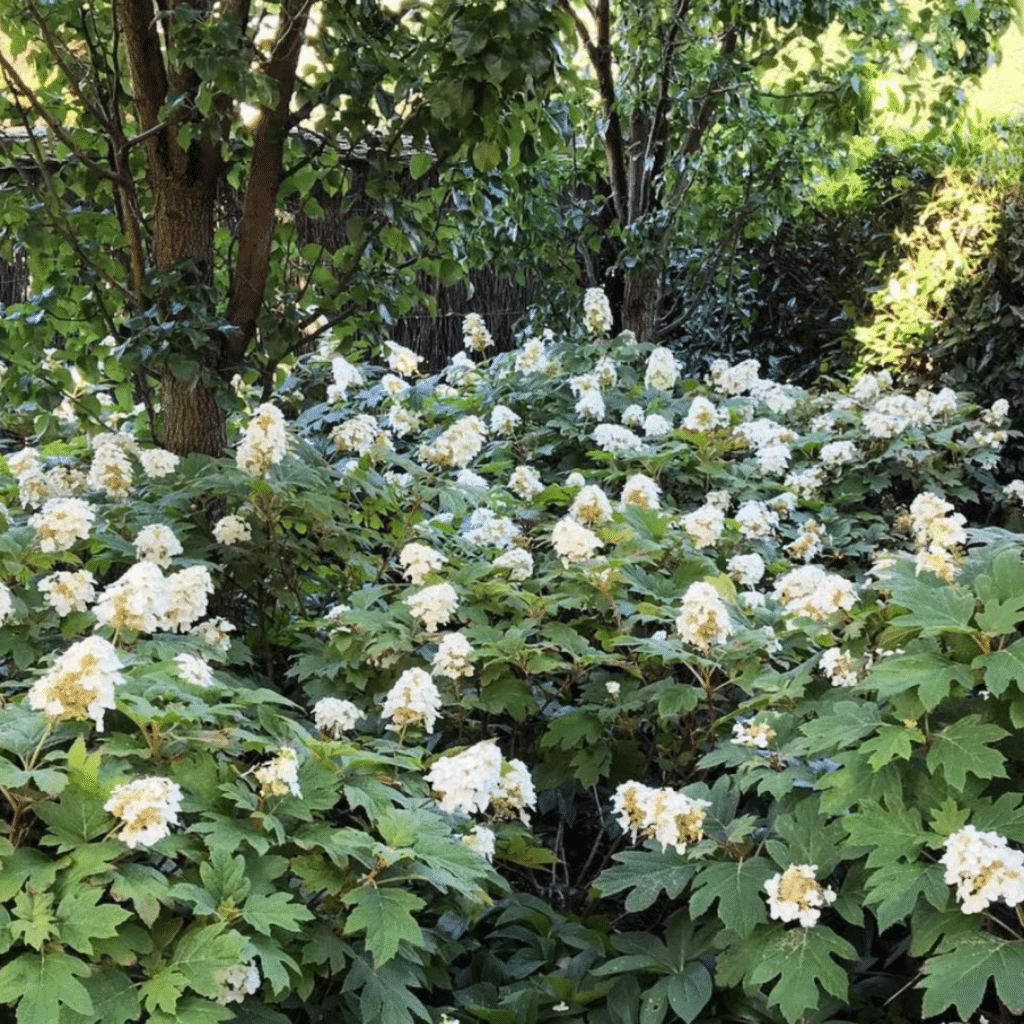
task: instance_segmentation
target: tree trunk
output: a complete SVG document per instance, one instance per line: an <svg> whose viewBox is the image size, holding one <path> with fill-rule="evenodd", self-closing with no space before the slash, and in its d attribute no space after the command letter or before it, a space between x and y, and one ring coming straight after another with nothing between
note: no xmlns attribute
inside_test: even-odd
<svg viewBox="0 0 1024 1024"><path fill-rule="evenodd" d="M627 274L624 279L624 291L621 311L622 329L633 331L639 342L654 342L656 335L662 295L662 274L637 271Z"/></svg>

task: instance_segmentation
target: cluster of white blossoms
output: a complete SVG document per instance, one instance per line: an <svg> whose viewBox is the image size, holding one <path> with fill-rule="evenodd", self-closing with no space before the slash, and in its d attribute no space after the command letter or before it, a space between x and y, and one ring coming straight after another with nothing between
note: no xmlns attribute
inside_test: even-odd
<svg viewBox="0 0 1024 1024"><path fill-rule="evenodd" d="M344 733L353 730L360 719L364 717L362 711L350 701L331 697L325 697L317 701L313 708L314 724L320 731L336 739L340 738Z"/></svg>
<svg viewBox="0 0 1024 1024"><path fill-rule="evenodd" d="M424 358L407 347L402 346L391 340L387 340L384 344L388 351L387 359L390 369L396 373L412 377L418 373L418 365Z"/></svg>
<svg viewBox="0 0 1024 1024"><path fill-rule="evenodd" d="M492 567L508 572L509 579L514 582L520 582L532 577L534 565L532 554L527 550L517 547L512 547L492 561Z"/></svg>
<svg viewBox="0 0 1024 1024"><path fill-rule="evenodd" d="M635 841L638 837L651 838L660 843L663 850L672 845L680 855L685 852L688 845L698 842L703 836L703 825L706 815L705 808L712 806L710 801L692 798L669 788L653 788L632 780L618 786L613 799L613 813L617 815L621 827Z"/></svg>
<svg viewBox="0 0 1024 1024"><path fill-rule="evenodd" d="M760 362L755 359L749 359L732 366L725 360L719 359L711 362L706 380L719 394L727 397L744 394L752 390L759 382Z"/></svg>
<svg viewBox="0 0 1024 1024"><path fill-rule="evenodd" d="M459 419L440 434L434 441L420 446L419 453L421 459L428 464L442 468L457 467L466 467L481 450L485 441L487 429L483 421L474 414Z"/></svg>
<svg viewBox="0 0 1024 1024"><path fill-rule="evenodd" d="M484 740L456 753L444 755L436 760L425 777L442 809L449 813L475 814L485 813L500 785L503 758L495 740Z"/></svg>
<svg viewBox="0 0 1024 1024"><path fill-rule="evenodd" d="M95 517L95 512L88 502L79 498L52 498L45 501L40 512L30 517L28 524L35 529L41 550L45 552L63 552L72 547L76 541L88 539Z"/></svg>
<svg viewBox="0 0 1024 1024"><path fill-rule="evenodd" d="M462 836L461 842L489 862L493 862L496 845L496 834L489 828L482 825L475 825L470 832Z"/></svg>
<svg viewBox="0 0 1024 1024"><path fill-rule="evenodd" d="M861 661L849 652L838 647L832 647L823 652L819 660L819 668L835 687L854 687L859 682L864 665Z"/></svg>
<svg viewBox="0 0 1024 1024"><path fill-rule="evenodd" d="M641 453L645 450L643 440L630 429L616 424L602 423L595 427L593 434L594 441L602 451L614 454L635 453Z"/></svg>
<svg viewBox="0 0 1024 1024"><path fill-rule="evenodd" d="M660 505L660 489L653 479L643 474L634 474L627 479L620 496L620 508L624 510L631 506L646 509L658 509Z"/></svg>
<svg viewBox="0 0 1024 1024"><path fill-rule="evenodd" d="M331 403L342 401L347 397L347 393L350 388L363 386L364 381L361 371L350 363L343 357L338 356L332 360L332 370L333 382L327 389L327 401Z"/></svg>
<svg viewBox="0 0 1024 1024"><path fill-rule="evenodd" d="M600 382L596 374L590 373L569 378L569 386L576 398L575 412L585 419L596 420L602 420L606 412L606 407L601 391Z"/></svg>
<svg viewBox="0 0 1024 1024"><path fill-rule="evenodd" d="M682 425L684 429L706 433L729 425L729 415L727 410L719 408L702 395L695 395L692 399L689 409Z"/></svg>
<svg viewBox="0 0 1024 1024"><path fill-rule="evenodd" d="M827 537L827 533L824 527L811 517L802 523L797 535L784 549L791 558L805 562L809 561L820 553Z"/></svg>
<svg viewBox="0 0 1024 1024"><path fill-rule="evenodd" d="M500 819L512 819L517 817L523 822L528 824L529 818L528 809L536 806L536 791L528 769L524 762L514 757L502 762L500 781L491 796L490 806L491 812Z"/></svg>
<svg viewBox="0 0 1024 1024"><path fill-rule="evenodd" d="M138 846L148 847L170 834L171 826L177 824L183 795L179 786L171 780L161 777L145 777L132 782L115 786L103 808L124 823L118 833L119 837L128 847L133 849Z"/></svg>
<svg viewBox="0 0 1024 1024"><path fill-rule="evenodd" d="M750 588L755 587L763 577L766 570L764 559L756 553L732 556L727 563L727 569L731 578L739 585Z"/></svg>
<svg viewBox="0 0 1024 1024"><path fill-rule="evenodd" d="M342 452L353 452L361 456L376 451L385 451L392 447L388 433L380 427L375 417L368 414L358 414L339 424L330 434L330 441Z"/></svg>
<svg viewBox="0 0 1024 1024"><path fill-rule="evenodd" d="M651 437L655 438L664 436L671 433L673 429L672 421L668 418L658 413L651 413L643 418L642 428L646 437Z"/></svg>
<svg viewBox="0 0 1024 1024"><path fill-rule="evenodd" d="M585 327L589 335L604 335L610 331L612 324L612 314L608 299L603 289L599 287L593 287L586 290L583 303L583 318Z"/></svg>
<svg viewBox="0 0 1024 1024"><path fill-rule="evenodd" d="M114 689L125 681L121 671L122 665L114 646L100 636L92 635L74 643L58 657L48 671L34 682L26 695L29 706L56 720L93 720L99 733L103 731L104 711L115 707Z"/></svg>
<svg viewBox="0 0 1024 1024"><path fill-rule="evenodd" d="M146 476L151 479L161 478L170 474L176 469L180 459L176 454L159 448L151 449L137 449L136 454Z"/></svg>
<svg viewBox="0 0 1024 1024"><path fill-rule="evenodd" d="M1010 848L1006 839L995 832L981 832L970 824L949 835L944 844L944 853L939 863L945 867L945 883L956 886L956 897L964 914L974 914L986 910L990 903L1001 900L1009 906L1016 906L1024 902L1024 852Z"/></svg>
<svg viewBox="0 0 1024 1024"><path fill-rule="evenodd" d="M475 650L463 633L446 633L441 639L431 663L433 675L454 679L472 676L475 670L470 660Z"/></svg>
<svg viewBox="0 0 1024 1024"><path fill-rule="evenodd" d="M722 534L725 524L725 516L723 510L716 504L707 501L702 506L680 517L678 524L687 534L696 548L712 547L716 545Z"/></svg>
<svg viewBox="0 0 1024 1024"><path fill-rule="evenodd" d="M602 545L600 538L590 530L578 522L570 515L566 515L556 522L552 530L551 537L552 547L566 569L574 563L590 560Z"/></svg>
<svg viewBox="0 0 1024 1024"><path fill-rule="evenodd" d="M513 471L508 483L508 487L513 493L524 501L528 501L544 490L544 485L537 471L529 465L520 465Z"/></svg>
<svg viewBox="0 0 1024 1024"><path fill-rule="evenodd" d="M258 968L252 961L248 961L215 971L213 976L220 988L215 1001L223 1006L233 1002L242 1002L246 995L257 993L261 981Z"/></svg>
<svg viewBox="0 0 1024 1024"><path fill-rule="evenodd" d="M417 585L423 583L430 573L439 571L446 562L445 557L429 546L416 542L410 542L403 547L399 555L399 561L403 569L404 574L410 582Z"/></svg>
<svg viewBox="0 0 1024 1024"><path fill-rule="evenodd" d="M197 637L220 654L226 653L231 646L230 633L235 631L235 626L223 617L217 617L203 622L197 623L189 629L189 633Z"/></svg>
<svg viewBox="0 0 1024 1024"><path fill-rule="evenodd" d="M414 667L405 670L388 692L383 703L382 717L392 721L388 728L399 731L410 725L422 725L426 733L432 734L442 703L440 694L431 676L422 668Z"/></svg>
<svg viewBox="0 0 1024 1024"><path fill-rule="evenodd" d="M412 615L419 619L427 631L434 632L441 626L448 624L454 616L458 606L458 595L452 584L440 583L426 588L405 598L405 602L408 606Z"/></svg>
<svg viewBox="0 0 1024 1024"><path fill-rule="evenodd" d="M522 421L521 417L505 405L500 404L494 406L491 412L490 423L490 432L498 436L509 436Z"/></svg>
<svg viewBox="0 0 1024 1024"><path fill-rule="evenodd" d="M134 542L134 546L139 558L154 563L162 568L167 568L171 563L172 557L183 552L181 543L170 528L163 524L153 524L143 528L138 534Z"/></svg>
<svg viewBox="0 0 1024 1024"><path fill-rule="evenodd" d="M576 495L569 509L569 515L580 524L587 526L598 525L608 521L613 513L612 506L605 492L598 485L583 485Z"/></svg>
<svg viewBox="0 0 1024 1024"><path fill-rule="evenodd" d="M482 317L476 313L468 313L463 320L463 343L466 350L472 352L483 352L492 345L492 337Z"/></svg>
<svg viewBox="0 0 1024 1024"><path fill-rule="evenodd" d="M824 887L814 879L818 866L796 864L790 866L783 872L775 875L765 883L765 889L768 894L768 907L771 918L785 922L798 921L805 929L814 926L820 918L821 910L834 902L836 895L832 889Z"/></svg>
<svg viewBox="0 0 1024 1024"><path fill-rule="evenodd" d="M824 444L819 453L819 457L822 467L828 470L835 470L856 461L859 456L859 452L856 445L850 441L836 441Z"/></svg>
<svg viewBox="0 0 1024 1024"><path fill-rule="evenodd" d="M396 397L400 395L405 391L409 389L410 385L404 378L392 373L385 373L381 378L380 385L389 396Z"/></svg>
<svg viewBox="0 0 1024 1024"><path fill-rule="evenodd" d="M731 743L738 745L761 749L767 749L769 742L777 736L774 730L768 723L755 723L751 724L740 722L735 722L732 728L732 734Z"/></svg>
<svg viewBox="0 0 1024 1024"><path fill-rule="evenodd" d="M66 616L74 612L84 612L96 596L95 579L91 572L84 570L73 571L58 571L41 578L36 585L52 608L62 617Z"/></svg>
<svg viewBox="0 0 1024 1024"><path fill-rule="evenodd" d="M17 481L20 501L24 508L39 507L52 498L71 497L85 493L88 489L85 474L76 468L61 464L44 471L37 449L28 447L6 457L8 469Z"/></svg>
<svg viewBox="0 0 1024 1024"><path fill-rule="evenodd" d="M298 761L296 751L290 747L282 747L269 762L254 769L253 773L260 786L260 796L264 798L272 796L283 796L289 793L298 798L302 796L298 776Z"/></svg>
<svg viewBox="0 0 1024 1024"><path fill-rule="evenodd" d="M249 543L252 538L252 532L250 524L244 519L234 514L229 514L220 518L214 525L212 533L215 540L226 546L232 546L238 543Z"/></svg>
<svg viewBox="0 0 1024 1024"><path fill-rule="evenodd" d="M0 626L12 615L14 608L12 594L8 587L0 582Z"/></svg>
<svg viewBox="0 0 1024 1024"><path fill-rule="evenodd" d="M657 347L650 353L645 372L644 385L647 390L654 390L671 391L674 387L679 375L679 367L674 355L669 349L662 347Z"/></svg>
<svg viewBox="0 0 1024 1024"><path fill-rule="evenodd" d="M909 520L916 551L916 570L918 574L922 571L930 572L944 580L951 581L958 576L961 557L960 547L966 543L966 519L962 514L954 512L953 506L933 493L925 492L916 497L909 508Z"/></svg>
<svg viewBox="0 0 1024 1024"><path fill-rule="evenodd" d="M102 491L110 497L117 499L127 497L130 492L134 477L134 469L128 455L138 451L134 438L122 434L104 433L96 435L91 441L93 455L87 477L87 483L90 489Z"/></svg>
<svg viewBox="0 0 1024 1024"><path fill-rule="evenodd" d="M520 533L518 526L509 518L497 515L494 511L488 508L478 508L470 515L464 535L465 539L474 545L495 547L506 549L510 547Z"/></svg>
<svg viewBox="0 0 1024 1024"><path fill-rule="evenodd" d="M213 582L206 566L191 566L166 576L155 562L143 561L134 564L100 593L93 611L98 622L117 631L128 630L138 633L153 633L159 631L184 632L205 615L207 608L207 595L213 593Z"/></svg>
<svg viewBox="0 0 1024 1024"><path fill-rule="evenodd" d="M202 658L193 654L184 652L175 656L176 669L179 676L184 682L204 689L214 685L215 681L209 664Z"/></svg>
<svg viewBox="0 0 1024 1024"><path fill-rule="evenodd" d="M849 611L857 600L857 585L836 574L829 573L820 566L808 565L790 571L777 580L772 595L782 603L787 614L796 617L806 617L816 621L822 621L841 610Z"/></svg>
<svg viewBox="0 0 1024 1024"><path fill-rule="evenodd" d="M524 373L547 373L551 365L547 350L546 342L551 335L550 331L546 331L547 338L543 339L533 338L528 339L516 355L514 366L517 372Z"/></svg>
<svg viewBox="0 0 1024 1024"><path fill-rule="evenodd" d="M749 500L740 505L735 514L735 519L739 525L741 533L748 540L770 540L779 524L779 514L768 503L756 500Z"/></svg>
<svg viewBox="0 0 1024 1024"><path fill-rule="evenodd" d="M244 432L236 453L237 467L248 475L254 477L265 477L273 466L282 460L288 449L288 438L283 414L274 404L267 402L257 408Z"/></svg>
<svg viewBox="0 0 1024 1024"><path fill-rule="evenodd" d="M709 653L712 644L726 643L733 630L727 607L713 586L707 582L699 581L690 585L684 595L676 623L676 629L684 641L703 653Z"/></svg>

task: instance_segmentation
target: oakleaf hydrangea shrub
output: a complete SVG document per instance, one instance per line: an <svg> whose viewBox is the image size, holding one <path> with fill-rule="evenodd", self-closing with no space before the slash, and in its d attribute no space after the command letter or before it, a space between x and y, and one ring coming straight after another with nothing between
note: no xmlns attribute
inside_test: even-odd
<svg viewBox="0 0 1024 1024"><path fill-rule="evenodd" d="M302 1021L729 1020L825 1021L900 1009L909 1019L1019 1007L1024 814L1015 739L1024 720L1024 543L1012 532L973 524L979 510L1019 506L1024 484L997 480L1008 412L1003 402L981 409L953 390L903 392L886 372L807 391L763 378L757 361L711 364L703 380L684 379L671 351L609 336L605 303L587 293L583 343L544 334L496 357L480 318L467 317L465 352L433 376L395 344L377 367L326 350L291 367L304 399L298 416L260 395L235 422L231 455L177 459L151 446L133 420L72 434L57 447L8 452L0 513L0 792L6 811L0 845L0 997L21 1021Z"/></svg>

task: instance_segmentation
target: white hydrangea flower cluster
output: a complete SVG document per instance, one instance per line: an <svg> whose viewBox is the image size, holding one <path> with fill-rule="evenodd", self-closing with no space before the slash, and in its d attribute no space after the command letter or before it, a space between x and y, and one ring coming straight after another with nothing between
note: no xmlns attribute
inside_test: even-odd
<svg viewBox="0 0 1024 1024"><path fill-rule="evenodd" d="M508 549L521 531L510 518L497 515L494 511L488 508L478 508L469 516L468 527L464 535L469 542L476 545Z"/></svg>
<svg viewBox="0 0 1024 1024"><path fill-rule="evenodd" d="M325 697L317 701L313 709L314 725L322 732L336 739L340 738L344 733L353 730L360 719L364 717L362 711L350 701L331 697Z"/></svg>
<svg viewBox="0 0 1024 1024"><path fill-rule="evenodd" d="M196 655L184 652L175 656L174 660L176 664L178 675L184 682L204 689L213 686L215 682L210 666L204 659Z"/></svg>
<svg viewBox="0 0 1024 1024"><path fill-rule="evenodd" d="M30 517L28 524L36 530L40 547L43 552L62 552L71 548L77 540L88 539L95 517L95 512L88 502L79 498L52 498L45 501L40 512Z"/></svg>
<svg viewBox="0 0 1024 1024"><path fill-rule="evenodd" d="M1010 907L1024 903L1024 852L1010 848L1006 839L995 832L978 831L974 826L968 825L950 835L944 843L944 853L939 863L945 868L945 883L956 886L956 897L964 914L982 913L993 902L1001 900Z"/></svg>
<svg viewBox="0 0 1024 1024"><path fill-rule="evenodd" d="M857 600L857 585L836 574L830 574L819 565L808 565L790 571L777 580L772 596L782 603L787 614L796 617L806 617L816 621L823 621L840 610L849 611Z"/></svg>
<svg viewBox="0 0 1024 1024"><path fill-rule="evenodd" d="M217 520L214 525L212 533L215 540L226 546L232 546L238 543L249 543L252 538L251 526L246 520L235 514L229 514Z"/></svg>
<svg viewBox="0 0 1024 1024"><path fill-rule="evenodd" d="M34 682L26 695L29 706L56 720L93 720L98 732L103 732L104 711L115 707L114 689L125 681L121 671L122 665L114 646L100 636L92 635L74 643L58 657L48 671Z"/></svg>
<svg viewBox="0 0 1024 1024"><path fill-rule="evenodd" d="M387 358L389 368L397 374L408 376L414 376L419 372L418 365L424 358L407 347L402 346L391 340L387 340L384 344L388 351Z"/></svg>
<svg viewBox="0 0 1024 1024"><path fill-rule="evenodd" d="M760 362L755 359L748 359L731 367L725 359L718 359L711 362L706 380L722 396L732 396L741 395L750 391L759 383Z"/></svg>
<svg viewBox="0 0 1024 1024"><path fill-rule="evenodd" d="M653 438L662 437L671 433L673 429L672 421L659 413L652 413L643 418L642 427L645 437L649 437Z"/></svg>
<svg viewBox="0 0 1024 1024"><path fill-rule="evenodd" d="M253 773L260 786L260 796L264 798L272 796L283 796L289 793L298 798L302 796L298 776L298 761L296 752L292 747L281 747L269 762L254 769Z"/></svg>
<svg viewBox="0 0 1024 1024"><path fill-rule="evenodd" d="M960 549L967 539L965 528L966 520L962 514L953 512L953 506L933 493L926 492L917 496L910 506L909 519L917 553L916 572L928 571L947 581L955 579L958 574L961 555Z"/></svg>
<svg viewBox="0 0 1024 1024"><path fill-rule="evenodd" d="M177 824L183 795L179 786L171 780L161 777L147 777L116 786L103 808L124 823L117 835L131 850L138 846L148 847L169 835L171 826Z"/></svg>
<svg viewBox="0 0 1024 1024"><path fill-rule="evenodd" d="M599 287L594 287L586 289L583 305L583 315L584 325L588 334L593 336L606 334L610 331L612 324L612 314L608 299L603 289Z"/></svg>
<svg viewBox="0 0 1024 1024"><path fill-rule="evenodd" d="M714 547L722 535L725 524L725 516L723 510L716 504L707 501L701 506L679 518L679 525L687 534L696 548Z"/></svg>
<svg viewBox="0 0 1024 1024"><path fill-rule="evenodd" d="M454 467L464 468L473 460L483 447L486 438L487 428L481 419L473 414L458 420L439 435L434 441L420 446L419 453L422 460L430 465L443 468Z"/></svg>
<svg viewBox="0 0 1024 1024"><path fill-rule="evenodd" d="M609 520L613 513L612 506L605 492L598 485L583 485L576 495L569 509L569 515L580 524L587 526L598 525Z"/></svg>
<svg viewBox="0 0 1024 1024"><path fill-rule="evenodd" d="M729 415L727 410L718 408L708 399L700 395L695 395L692 400L683 424L683 429L706 433L729 425Z"/></svg>
<svg viewBox="0 0 1024 1024"><path fill-rule="evenodd" d="M642 453L646 450L642 439L627 427L607 423L603 423L595 427L593 434L594 441L601 450L612 454L629 453Z"/></svg>
<svg viewBox="0 0 1024 1024"><path fill-rule="evenodd" d="M32 508L41 506L50 499L72 497L85 493L89 488L85 474L73 467L61 464L44 471L36 448L27 447L6 457L8 468L17 481L20 501L24 508Z"/></svg>
<svg viewBox="0 0 1024 1024"><path fill-rule="evenodd" d="M658 509L660 505L660 489L653 479L643 474L634 474L627 479L620 496L620 507L623 511L630 506L646 509Z"/></svg>
<svg viewBox="0 0 1024 1024"><path fill-rule="evenodd" d="M216 997L216 1002L223 1005L235 1002L242 1002L246 996L257 992L260 986L261 978L257 966L251 960L214 972L213 978L221 988Z"/></svg>
<svg viewBox="0 0 1024 1024"><path fill-rule="evenodd" d="M412 615L420 620L427 632L435 632L441 626L446 625L450 622L458 607L458 594L451 584L444 583L430 586L404 599Z"/></svg>
<svg viewBox="0 0 1024 1024"><path fill-rule="evenodd" d="M87 482L90 489L102 491L109 497L117 499L127 497L130 492L134 477L134 470L128 455L137 453L137 446L133 438L123 434L106 433L96 435L91 441L93 455L87 477Z"/></svg>
<svg viewBox="0 0 1024 1024"><path fill-rule="evenodd" d="M823 652L819 660L819 668L835 687L852 687L858 685L863 667L863 663L849 652L838 647L832 647Z"/></svg>
<svg viewBox="0 0 1024 1024"><path fill-rule="evenodd" d="M236 627L223 617L217 617L206 621L195 624L189 629L189 633L197 637L216 651L222 654L227 653L231 644L230 633L235 631Z"/></svg>
<svg viewBox="0 0 1024 1024"><path fill-rule="evenodd" d="M332 430L329 440L342 452L353 452L361 456L377 451L384 451L393 447L388 433L380 427L375 417L368 414L358 414L341 423Z"/></svg>
<svg viewBox="0 0 1024 1024"><path fill-rule="evenodd" d="M819 453L819 458L823 468L827 470L835 470L854 462L859 458L859 452L855 443L848 441L836 441L824 444Z"/></svg>
<svg viewBox="0 0 1024 1024"><path fill-rule="evenodd" d="M798 921L805 928L813 927L820 918L821 910L834 902L836 895L832 889L823 887L815 878L817 865L793 864L784 871L775 875L765 883L770 918L784 922Z"/></svg>
<svg viewBox="0 0 1024 1024"><path fill-rule="evenodd" d="M802 523L795 539L784 548L786 552L792 559L808 562L822 551L824 543L828 536L824 527L813 518L809 518Z"/></svg>
<svg viewBox="0 0 1024 1024"><path fill-rule="evenodd" d="M171 528L163 524L152 524L143 528L138 534L134 542L134 546L139 558L153 563L162 568L170 567L172 556L183 553L183 547Z"/></svg>
<svg viewBox="0 0 1024 1024"><path fill-rule="evenodd" d="M491 433L500 436L509 436L522 421L521 417L505 405L498 404L491 410L490 427Z"/></svg>
<svg viewBox="0 0 1024 1024"><path fill-rule="evenodd" d="M264 478L273 466L282 460L288 449L288 438L283 414L273 403L267 402L257 408L244 432L236 453L236 462L239 469L251 477Z"/></svg>
<svg viewBox="0 0 1024 1024"><path fill-rule="evenodd" d="M14 609L12 593L6 585L0 583L0 626L12 615Z"/></svg>
<svg viewBox="0 0 1024 1024"><path fill-rule="evenodd" d="M551 365L547 351L546 340L532 338L527 340L517 354L514 363L516 371L522 373L547 373ZM547 338L551 337L550 331L546 331Z"/></svg>
<svg viewBox="0 0 1024 1024"><path fill-rule="evenodd" d="M206 566L191 566L166 576L154 562L144 561L130 566L120 578L101 591L93 610L98 622L116 631L129 630L139 633L153 633L159 631L184 632L205 615L207 608L207 595L213 593L213 582Z"/></svg>
<svg viewBox="0 0 1024 1024"><path fill-rule="evenodd" d="M493 862L496 846L496 834L489 828L482 825L475 825L470 832L462 836L462 843L489 862ZM451 1018L442 1018L449 1020Z"/></svg>
<svg viewBox="0 0 1024 1024"><path fill-rule="evenodd" d="M508 486L513 493L524 501L528 501L544 490L544 485L537 471L529 465L518 465L509 479Z"/></svg>
<svg viewBox="0 0 1024 1024"><path fill-rule="evenodd" d="M669 349L662 347L655 347L650 354L645 372L644 385L646 389L651 390L671 391L674 387L679 375L679 367L674 355Z"/></svg>
<svg viewBox="0 0 1024 1024"><path fill-rule="evenodd" d="M429 546L416 542L410 542L403 547L399 555L399 561L403 568L404 574L409 581L416 585L422 584L430 573L439 571L446 562L445 557Z"/></svg>
<svg viewBox="0 0 1024 1024"><path fill-rule="evenodd" d="M386 418L389 427L395 436L402 438L414 433L421 428L421 420L419 414L396 401L388 411Z"/></svg>
<svg viewBox="0 0 1024 1024"><path fill-rule="evenodd" d="M872 407L864 413L861 423L862 429L869 435L877 439L891 439L904 433L913 427L921 427L929 425L933 419L929 401L902 394L888 394L880 396Z"/></svg>
<svg viewBox="0 0 1024 1024"><path fill-rule="evenodd" d="M577 399L574 411L585 419L596 420L602 420L606 411L606 407L601 391L600 381L594 372L569 378L568 383L572 392Z"/></svg>
<svg viewBox="0 0 1024 1024"><path fill-rule="evenodd" d="M551 538L552 546L565 568L577 562L587 561L592 558L603 543L598 536L575 520L572 516L568 515L558 520L552 530Z"/></svg>
<svg viewBox="0 0 1024 1024"><path fill-rule="evenodd" d="M485 813L500 785L503 758L495 740L484 740L456 753L443 756L437 759L425 777L442 809L449 813L475 814Z"/></svg>
<svg viewBox="0 0 1024 1024"><path fill-rule="evenodd" d="M85 569L74 571L58 571L41 578L36 587L61 618L75 612L84 612L96 596L95 579L91 572Z"/></svg>
<svg viewBox="0 0 1024 1024"><path fill-rule="evenodd" d="M618 818L620 826L635 841L638 837L651 838L660 843L663 850L672 845L680 855L685 852L689 844L698 842L703 836L703 825L706 815L705 808L712 806L710 801L693 798L669 788L654 788L635 781L619 784L613 799L613 812Z"/></svg>
<svg viewBox="0 0 1024 1024"><path fill-rule="evenodd" d="M754 500L750 500L745 502L738 508L734 517L739 525L742 536L749 540L770 540L779 526L779 514L765 502Z"/></svg>
<svg viewBox="0 0 1024 1024"><path fill-rule="evenodd" d="M529 551L519 547L512 547L494 560L491 566L508 572L510 581L519 582L532 577L534 566L533 556Z"/></svg>
<svg viewBox="0 0 1024 1024"><path fill-rule="evenodd" d="M492 337L482 317L476 313L468 313L463 321L463 339L465 350L472 352L483 352L492 345Z"/></svg>
<svg viewBox="0 0 1024 1024"><path fill-rule="evenodd" d="M764 559L757 553L734 555L727 561L727 569L732 579L741 586L751 588L755 587L763 577L766 570Z"/></svg>
<svg viewBox="0 0 1024 1024"><path fill-rule="evenodd" d="M440 640L437 651L432 660L432 673L436 676L454 679L473 676L474 668L470 660L475 651L466 637L461 632L446 633Z"/></svg>
<svg viewBox="0 0 1024 1024"><path fill-rule="evenodd" d="M431 676L422 668L414 667L404 671L386 695L381 716L390 720L389 729L400 731L410 725L422 725L426 733L431 734L442 704L440 694Z"/></svg>
<svg viewBox="0 0 1024 1024"><path fill-rule="evenodd" d="M712 644L725 643L734 631L726 605L712 585L702 580L690 585L683 597L679 614L676 620L676 629L684 641L703 653L709 653Z"/></svg>
<svg viewBox="0 0 1024 1024"><path fill-rule="evenodd" d="M180 461L179 456L164 449L158 448L151 449L139 449L136 453L145 475L151 479L157 479L168 475L176 469Z"/></svg>
<svg viewBox="0 0 1024 1024"><path fill-rule="evenodd" d="M524 823L529 823L528 809L536 807L536 794L533 782L528 769L524 762L514 757L503 762L498 786L492 794L490 803L491 811L497 818L509 820L517 817Z"/></svg>
<svg viewBox="0 0 1024 1024"><path fill-rule="evenodd" d="M1024 480L1019 479L1015 479L1003 487L1002 492L1007 500L1017 505L1024 505Z"/></svg>
<svg viewBox="0 0 1024 1024"><path fill-rule="evenodd" d="M774 729L767 723L753 723L735 722L732 727L732 736L730 743L760 749L767 749L769 744L776 736Z"/></svg>
<svg viewBox="0 0 1024 1024"><path fill-rule="evenodd" d="M332 367L333 383L328 387L326 396L329 403L336 403L345 399L350 388L363 386L364 380L361 371L350 363L343 357L338 356L332 360Z"/></svg>

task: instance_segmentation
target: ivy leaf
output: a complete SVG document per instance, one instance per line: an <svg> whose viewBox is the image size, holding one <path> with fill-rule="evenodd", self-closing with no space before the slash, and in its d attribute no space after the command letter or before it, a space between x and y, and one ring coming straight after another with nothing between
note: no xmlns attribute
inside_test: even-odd
<svg viewBox="0 0 1024 1024"><path fill-rule="evenodd" d="M90 975L90 966L77 958L60 951L45 954L27 953L10 962L0 970L0 1003L18 1003L17 1016L18 1024L52 1024L60 1018L60 1008L64 1005L95 1020L94 1007L89 992L78 979Z"/></svg>
<svg viewBox="0 0 1024 1024"><path fill-rule="evenodd" d="M628 889L632 890L626 898L625 907L630 913L646 909L656 901L663 889L670 900L678 897L693 876L696 869L694 864L684 861L674 852L649 850L651 851L628 851L614 855L614 859L619 863L603 872L595 882L595 887L605 897Z"/></svg>
<svg viewBox="0 0 1024 1024"><path fill-rule="evenodd" d="M921 984L925 991L922 1008L925 1017L935 1016L953 1004L962 1020L968 1019L982 1001L989 979L994 979L997 994L1012 1014L1020 1014L1024 1008L1024 942L1008 942L983 933L960 939L952 950L930 958Z"/></svg>
<svg viewBox="0 0 1024 1024"><path fill-rule="evenodd" d="M828 928L820 925L810 928L786 928L780 925L767 932L758 943L759 961L748 974L750 985L764 985L779 977L768 997L769 1005L777 1005L788 1021L795 1022L804 1016L805 1012L818 1006L820 1001L819 984L829 993L844 1001L847 995L848 981L847 971L834 961L833 957L855 960L857 956L855 948Z"/></svg>
<svg viewBox="0 0 1024 1024"><path fill-rule="evenodd" d="M313 920L314 916L304 904L295 901L285 892L275 892L268 895L253 894L248 897L242 909L242 918L260 933L270 936L272 927L276 926L290 932L297 932L301 930L301 923Z"/></svg>
<svg viewBox="0 0 1024 1024"><path fill-rule="evenodd" d="M396 956L402 938L418 947L424 946L424 939L419 925L413 916L413 911L421 909L425 901L414 894L402 889L364 885L344 896L344 902L352 908L344 928L345 935L365 932L366 949L373 955L375 967L379 968Z"/></svg>
<svg viewBox="0 0 1024 1024"><path fill-rule="evenodd" d="M689 904L690 913L696 917L705 913L714 901L718 899L718 915L726 927L745 938L767 920L762 890L764 884L775 870L766 858L752 858L741 862L714 862L701 866L697 871Z"/></svg>
<svg viewBox="0 0 1024 1024"><path fill-rule="evenodd" d="M982 779L1007 777L1004 767L1005 758L1000 752L986 745L990 742L995 742L1009 735L1005 730L993 724L982 722L980 715L970 715L956 721L945 727L934 738L926 759L928 769L934 773L937 769L941 769L946 780L952 788L959 791L963 789L968 772Z"/></svg>

